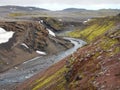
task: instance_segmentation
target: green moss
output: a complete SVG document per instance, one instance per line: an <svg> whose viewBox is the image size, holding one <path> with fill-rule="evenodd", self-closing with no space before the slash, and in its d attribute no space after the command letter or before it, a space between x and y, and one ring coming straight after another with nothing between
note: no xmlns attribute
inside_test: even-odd
<svg viewBox="0 0 120 90"><path fill-rule="evenodd" d="M26 15L28 14L22 13L10 13L9 16L11 17L22 16Z"/></svg>
<svg viewBox="0 0 120 90"><path fill-rule="evenodd" d="M57 30L62 30L63 28L63 24L61 22L54 18L48 17L44 18L44 19L47 23L48 24L52 27Z"/></svg>
<svg viewBox="0 0 120 90"><path fill-rule="evenodd" d="M120 52L120 47L116 47L114 50L114 54L116 54Z"/></svg>
<svg viewBox="0 0 120 90"><path fill-rule="evenodd" d="M36 84L35 86L33 84L34 88L32 90L37 90L45 86L50 84L50 83L54 83L54 82L58 81L64 77L62 74L63 74L64 71L65 71L66 68L63 68L58 71L54 74L48 77L43 77L38 80L37 79L35 84ZM57 87L60 87L61 85ZM57 79L57 78L59 78ZM55 80L56 79L56 81ZM59 77L60 77L60 78ZM64 80L64 79L63 79ZM63 85L62 85L63 86Z"/></svg>
<svg viewBox="0 0 120 90"><path fill-rule="evenodd" d="M3 63L0 59L0 65L4 64Z"/></svg>
<svg viewBox="0 0 120 90"><path fill-rule="evenodd" d="M60 80L59 78L57 82L56 81L57 85L56 86L51 89L53 90L67 90L65 88L66 86L66 82L64 78L62 77L60 78L59 76ZM59 83L58 84L58 82L59 82Z"/></svg>
<svg viewBox="0 0 120 90"><path fill-rule="evenodd" d="M110 21L109 19L106 19L102 21L102 20L97 19L93 21L92 21L90 25L83 30L81 31L82 30L77 30L69 33L69 34L67 35L72 37L85 39L89 42L93 41L95 38L103 34L108 30L112 28L114 24L114 21Z"/></svg>

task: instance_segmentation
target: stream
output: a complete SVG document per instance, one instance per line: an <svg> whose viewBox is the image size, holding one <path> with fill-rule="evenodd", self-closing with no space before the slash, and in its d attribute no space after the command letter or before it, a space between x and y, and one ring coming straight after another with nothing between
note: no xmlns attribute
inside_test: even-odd
<svg viewBox="0 0 120 90"><path fill-rule="evenodd" d="M74 45L73 47L65 51L59 53L55 55L49 55L37 57L28 61L27 61L16 67L12 69L8 70L8 71L1 74L0 75L0 87L4 86L5 85L20 83L24 81L37 73L42 71L43 70L47 69L47 68L55 63L59 62L62 59L76 51L76 50L86 44L87 43L79 39L64 37L64 39L70 40ZM5 90L7 89L3 89L1 90Z"/></svg>

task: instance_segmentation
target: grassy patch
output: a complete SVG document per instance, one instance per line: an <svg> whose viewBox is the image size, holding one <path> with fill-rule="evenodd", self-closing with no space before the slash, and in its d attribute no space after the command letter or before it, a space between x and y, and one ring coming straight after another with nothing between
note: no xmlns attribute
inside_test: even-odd
<svg viewBox="0 0 120 90"><path fill-rule="evenodd" d="M44 20L46 23L52 27L57 30L62 30L63 28L63 24L61 22L54 18L49 17L45 17Z"/></svg>
<svg viewBox="0 0 120 90"><path fill-rule="evenodd" d="M17 12L19 13L15 12L17 13L10 13L9 16L11 17L15 17L20 16L29 15L25 13L21 13Z"/></svg>
<svg viewBox="0 0 120 90"><path fill-rule="evenodd" d="M106 19L102 21L100 18L100 20L99 19L93 20L92 21L88 23L91 24L85 28L85 29L81 31L82 30L76 30L72 32L71 32L67 35L72 37L85 39L89 42L93 41L95 38L101 35L107 31L108 30L112 28L114 24L114 21L110 21L109 19Z"/></svg>
<svg viewBox="0 0 120 90"><path fill-rule="evenodd" d="M65 80L63 79L64 77L63 72L64 72L66 68L63 68L57 71L57 72L52 75L46 77L46 76L43 77L38 80L37 79L35 83L34 84L36 85L32 85L35 87L31 90L37 90L43 87L47 87L48 86L52 83L56 83L54 82L59 81L62 79ZM63 85L60 84L64 83L63 84L65 83L63 81L62 83L57 85L56 87L56 89L58 85L59 89L61 86L63 89ZM62 89L61 88L61 90L62 90Z"/></svg>

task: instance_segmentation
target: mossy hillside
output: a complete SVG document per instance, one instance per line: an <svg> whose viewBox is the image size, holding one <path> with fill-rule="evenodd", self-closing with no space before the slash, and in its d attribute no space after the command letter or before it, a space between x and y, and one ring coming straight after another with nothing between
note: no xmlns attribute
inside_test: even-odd
<svg viewBox="0 0 120 90"><path fill-rule="evenodd" d="M88 22L88 26L83 30L77 30L69 33L68 35L72 37L85 39L86 40L89 42L90 42L100 35L101 35L106 31L110 29L114 26L115 21L113 20L110 19L112 18L101 18L99 19L93 19L92 21Z"/></svg>
<svg viewBox="0 0 120 90"><path fill-rule="evenodd" d="M91 48L84 50L83 48L83 52L79 54L71 66L73 66L72 71L73 69L71 76L72 80L70 80L69 85L70 90L78 90L78 88L80 88L79 90L97 90L93 83L96 79L97 75L99 76L99 73L104 73L102 72L102 68L103 66L101 64L103 61L106 65L108 59L110 60L112 58L119 53L120 53L120 49L119 44L120 44L119 40L103 36L103 38L96 40L99 42L95 43L94 41L91 45L89 45L85 47L89 47ZM76 77L79 76L83 79L79 80L76 80ZM120 30L119 30L115 33L120 33ZM81 62L82 57L83 59ZM111 61L108 61L108 63L109 62ZM117 60L116 61L117 63Z"/></svg>
<svg viewBox="0 0 120 90"><path fill-rule="evenodd" d="M51 90L65 90L65 83L66 81L64 77L64 73L66 70L66 68L64 67L62 68L53 74L48 77L49 76L45 76L35 81L34 82L31 86L32 86L32 90L37 90L50 87L51 86L54 84L56 84L56 86L51 88L53 89Z"/></svg>
<svg viewBox="0 0 120 90"><path fill-rule="evenodd" d="M10 13L9 16L12 17L22 16L29 15L26 13L16 12L14 13Z"/></svg>
<svg viewBox="0 0 120 90"><path fill-rule="evenodd" d="M110 19L106 18L111 21L107 21L104 23L109 22L112 24L108 25L102 25L100 26L100 24L96 23L93 24L93 23L84 30L86 31L81 31L81 32L77 31L77 33L73 32L71 32L77 35L78 32L79 32L78 38L82 37L79 35L83 35L82 38L85 38L91 43L84 47L82 47L86 49L79 49L79 51L80 55L78 55L74 62L72 66L73 66L71 75L72 80L70 80L70 82L69 86L70 90L78 90L78 87L81 90L97 90L95 86L92 84L96 79L97 78L96 75L98 75L99 77L99 73L105 73L103 72L102 71L102 67L101 62L102 62L107 65L108 63L106 62L110 62L109 60L115 56L119 53L120 53L120 24L119 26L120 21L118 21L120 18L117 17L117 19L115 18ZM78 75L82 76L82 80L76 80L76 76L80 76ZM93 30L101 30L101 32L99 34L98 31ZM104 28L102 27L108 27L106 28L102 29ZM113 61L115 62L116 61L117 63L117 60ZM99 24L99 27L96 26L98 26ZM73 56L72 58L74 58ZM97 72L98 74L96 74ZM112 63L112 60L111 61Z"/></svg>
<svg viewBox="0 0 120 90"><path fill-rule="evenodd" d="M62 30L63 28L63 23L58 20L59 19L49 17L45 17L43 18L46 23L47 24L54 28L56 30Z"/></svg>

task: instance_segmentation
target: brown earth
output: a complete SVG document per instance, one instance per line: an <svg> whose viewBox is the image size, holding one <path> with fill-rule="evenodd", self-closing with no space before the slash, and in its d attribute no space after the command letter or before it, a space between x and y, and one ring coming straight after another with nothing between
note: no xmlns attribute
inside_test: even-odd
<svg viewBox="0 0 120 90"><path fill-rule="evenodd" d="M39 56L36 52L36 50L43 51L47 53L47 55L52 54L56 54L56 53L67 49L73 46L70 42L61 38L56 36L56 37L50 35L46 29L46 27L42 24L41 24L37 21L4 21L0 21L0 27L1 27L8 31L13 31L15 32L13 36L9 41L10 42L0 44L0 72L2 72L6 70L23 62L30 59L35 58L33 57ZM30 48L27 48L20 44L24 43Z"/></svg>

